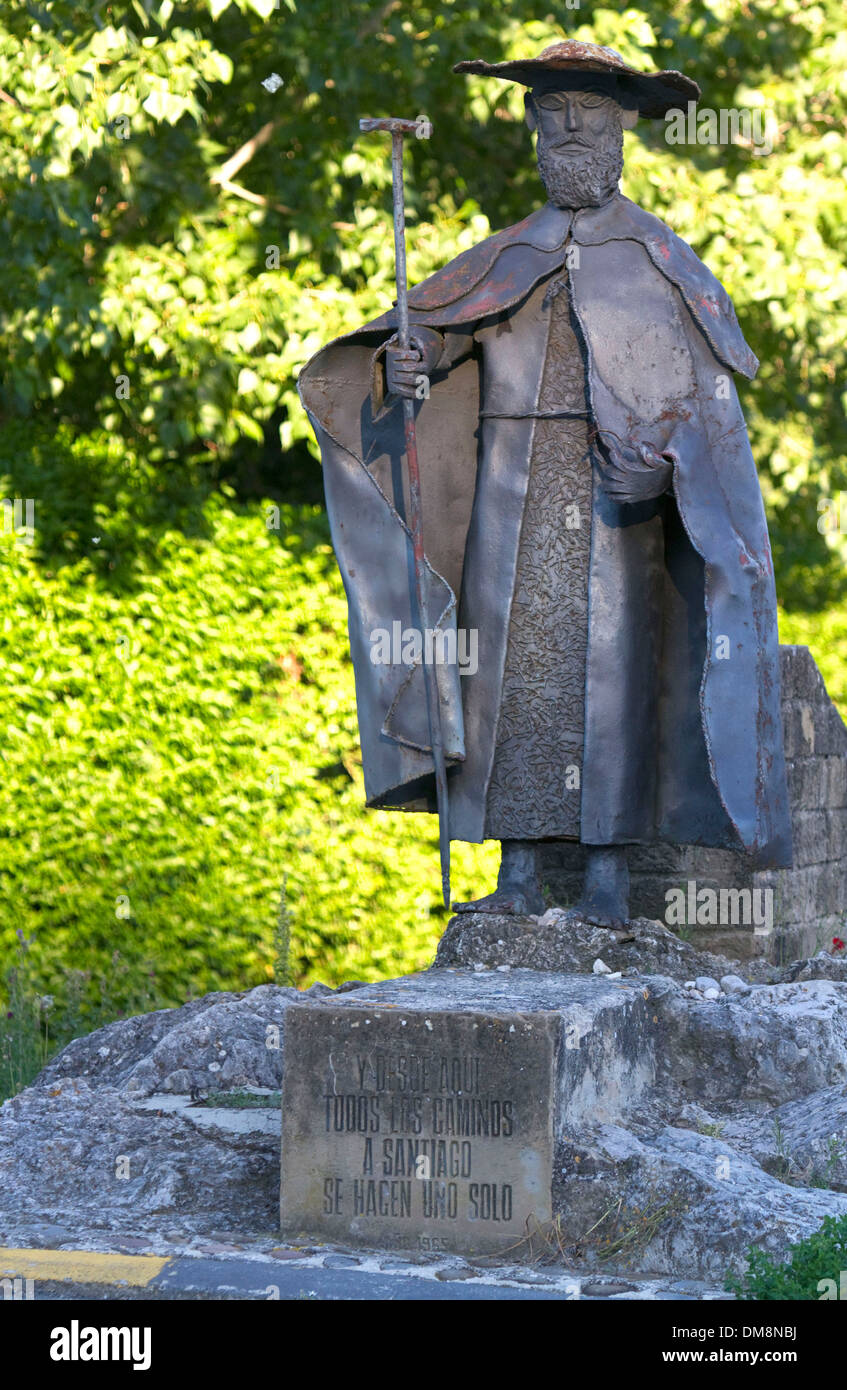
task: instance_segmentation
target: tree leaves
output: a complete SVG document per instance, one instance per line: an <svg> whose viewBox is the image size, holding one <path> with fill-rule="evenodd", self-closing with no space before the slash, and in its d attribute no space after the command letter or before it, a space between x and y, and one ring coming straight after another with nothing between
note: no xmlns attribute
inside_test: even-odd
<svg viewBox="0 0 847 1390"><path fill-rule="evenodd" d="M245 435L258 443L276 412L287 449L315 448L292 382L316 346L388 307L394 297L389 164L384 140L359 137L357 117L401 99L434 119L431 140L412 141L406 155L410 275L415 281L494 229L523 217L542 197L521 115L521 88L451 75L451 63L476 51L495 59L533 52L561 32L553 19L538 20L528 0L497 16L472 1L459 9L424 0L412 19L402 7L366 17L360 6L313 0L302 10L268 0L196 0L176 6L139 0L116 22L97 27L89 7L69 0L47 0L40 29L11 11L0 22L0 86L22 104L0 103L0 182L9 191L4 209L11 270L0 285L6 410L25 412L56 401L79 428L106 421L155 457L177 460L191 441L213 435L220 458ZM743 394L778 545L794 497L807 516L821 477L830 489L845 485L847 434L836 381L847 366L844 44L838 0L810 7L777 0L766 23L744 8L648 0L623 10L585 4L569 24L574 35L612 45L637 67L687 66L704 87L703 103L719 111L745 103L778 113L779 141L766 158L742 147L669 146L660 123L642 122L628 138L624 191L670 223L710 264L734 296L746 335L764 363L759 380ZM272 118L274 135L238 172L238 185L219 188L211 176ZM824 564L826 547L844 549L843 537L820 538L814 528L806 534L810 560ZM113 382L118 369L130 379L131 393L116 412ZM786 464L786 447L806 436L806 464ZM29 322L34 303L43 307L36 351ZM275 72L285 85L274 93L261 86Z"/></svg>
<svg viewBox="0 0 847 1390"><path fill-rule="evenodd" d="M8 677L0 687L4 769L0 785L0 982L16 947L16 928L35 936L32 960L41 989L63 997L72 968L92 972L90 1008L116 948L129 966L116 1007L128 1007L154 968L149 1007L181 1003L188 991L248 987L271 979L274 926L283 874L288 873L296 980L370 978L427 963L439 929L436 835L428 817L363 816L353 677L347 654L346 605L323 514L316 507L239 506L224 496L163 479L151 465L106 440L9 426L0 437L0 494L36 494L36 547L0 535L4 601L0 619L0 661ZM469 892L473 882L460 852L456 891ZM115 915L117 897L128 897L130 916ZM489 867L492 853L464 847Z"/></svg>

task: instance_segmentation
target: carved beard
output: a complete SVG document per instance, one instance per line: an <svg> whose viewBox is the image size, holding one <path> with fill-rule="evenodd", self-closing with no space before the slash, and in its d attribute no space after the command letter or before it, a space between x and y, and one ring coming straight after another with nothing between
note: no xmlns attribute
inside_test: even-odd
<svg viewBox="0 0 847 1390"><path fill-rule="evenodd" d="M623 169L623 129L618 125L607 132L600 146L585 149L583 154L561 155L554 150L548 149L539 132L537 147L538 168L550 202L559 207L574 208L603 205L616 191Z"/></svg>

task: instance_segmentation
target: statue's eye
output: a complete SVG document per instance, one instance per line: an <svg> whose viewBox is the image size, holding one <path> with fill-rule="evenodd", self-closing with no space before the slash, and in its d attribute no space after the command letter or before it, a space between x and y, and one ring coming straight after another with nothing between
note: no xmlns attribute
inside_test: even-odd
<svg viewBox="0 0 847 1390"><path fill-rule="evenodd" d="M601 94L595 93L586 93L581 98L581 106L592 108L600 106L607 98Z"/></svg>
<svg viewBox="0 0 847 1390"><path fill-rule="evenodd" d="M536 104L540 107L546 110L558 110L564 107L566 99L563 95L555 93L549 93L549 94L536 98Z"/></svg>

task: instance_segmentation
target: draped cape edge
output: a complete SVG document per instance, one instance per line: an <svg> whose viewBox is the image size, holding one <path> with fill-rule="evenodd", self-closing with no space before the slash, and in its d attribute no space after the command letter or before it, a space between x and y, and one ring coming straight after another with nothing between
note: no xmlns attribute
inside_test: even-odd
<svg viewBox="0 0 847 1390"><path fill-rule="evenodd" d="M466 252L410 291L411 323L448 336L517 307L540 281L562 266L566 241L579 246L580 270L571 276L575 310L587 349L589 396L599 436L637 434L674 457L674 498L686 544L702 561L702 646L684 656L691 669L679 678L695 708L711 779L737 843L758 867L791 865L791 840L781 725L776 600L765 513L741 410L730 372L753 378L759 364L743 338L729 296L695 253L660 220L618 194L603 207L572 213L548 206ZM306 364L297 386L320 445L331 533L347 596L367 804L406 810L432 810L434 798L421 654L403 646L416 619L402 418L400 409L375 409L371 392L374 355L396 328L391 312L328 345ZM532 435L525 419L480 420L480 370L470 357L432 379L430 397L417 405L427 579L423 624L445 659L435 661L451 796L451 836L481 841L499 698L484 694L479 674L460 676L456 660L457 596L465 589L483 596L470 617L485 609L486 573L494 595L487 612L496 612L498 575L510 512L520 523ZM593 540L589 603L600 614L619 579L606 538L622 524L619 510L607 503ZM652 324L657 345L684 364L664 391L632 335L622 351L617 341L626 316ZM609 832L600 778L583 787L583 840L602 844ZM603 643L595 643L587 674L586 777L592 736L592 689L598 712L612 667L603 668ZM501 508L480 506L492 454L514 459L515 485L507 481ZM674 824L673 748L664 753L669 781L657 837L684 842L685 815ZM508 622L499 624L501 659Z"/></svg>

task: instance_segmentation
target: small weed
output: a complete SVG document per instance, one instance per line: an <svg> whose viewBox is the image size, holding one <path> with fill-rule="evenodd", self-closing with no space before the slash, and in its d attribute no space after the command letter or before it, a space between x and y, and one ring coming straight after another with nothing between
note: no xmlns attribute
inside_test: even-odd
<svg viewBox="0 0 847 1390"><path fill-rule="evenodd" d="M845 1152L843 1143L836 1135L831 1136L828 1145L828 1154L823 1170L819 1170L812 1158L804 1164L788 1151L784 1132L778 1118L774 1118L774 1125L776 1160L772 1167L772 1174L785 1184L800 1187L831 1190L834 1176Z"/></svg>
<svg viewBox="0 0 847 1390"><path fill-rule="evenodd" d="M621 1203L614 1215L607 1213L608 1224L601 1227L595 1240L598 1257L603 1261L615 1259L627 1264L644 1251L659 1233L663 1226L688 1210L681 1194L675 1193L665 1199L658 1194L651 1195L644 1207L624 1207Z"/></svg>
<svg viewBox="0 0 847 1390"><path fill-rule="evenodd" d="M60 1002L52 995L39 993L31 960L32 935L28 938L18 929L16 959L0 989L0 1102L18 1093L31 1083L53 1055L73 1039L93 1031L123 1015L117 1000L130 997L130 1012L142 1013L156 1007L155 971L147 966L141 976L134 972L135 985L128 990L124 980L130 972L129 964L115 950L93 993L91 971L71 969L60 972L57 983Z"/></svg>
<svg viewBox="0 0 847 1390"><path fill-rule="evenodd" d="M273 936L273 966L274 982L280 986L289 986L291 982L290 949L292 921L286 898L287 875L283 880L280 890L279 902Z"/></svg>
<svg viewBox="0 0 847 1390"><path fill-rule="evenodd" d="M572 1263L593 1252L603 1262L613 1260L617 1263L629 1264L643 1252L665 1225L689 1209L681 1193L674 1193L669 1197L657 1192L651 1192L644 1207L626 1207L622 1196L608 1207L589 1229L576 1239L565 1235L560 1214L542 1225L533 1219L527 1223L527 1233L512 1245L492 1256L492 1260L501 1261L507 1256L533 1264L546 1264L556 1262Z"/></svg>
<svg viewBox="0 0 847 1390"><path fill-rule="evenodd" d="M281 1092L272 1092L264 1095L244 1090L227 1092L215 1091L209 1093L195 1104L201 1108L254 1109L279 1109L281 1105Z"/></svg>
<svg viewBox="0 0 847 1390"><path fill-rule="evenodd" d="M54 1005L53 996L36 994L29 977L29 953L33 938L26 938L22 930L17 930L16 964L7 972L5 983L5 1007L0 1015L0 1101L14 1095L30 1083L46 1063L51 1052L50 1015Z"/></svg>
<svg viewBox="0 0 847 1390"><path fill-rule="evenodd" d="M744 1274L729 1272L724 1287L739 1299L761 1301L817 1301L829 1297L838 1297L841 1273L847 1266L847 1214L837 1219L831 1216L825 1218L819 1231L789 1247L789 1259L785 1262L776 1261L767 1253L752 1246L748 1252L748 1265Z"/></svg>

